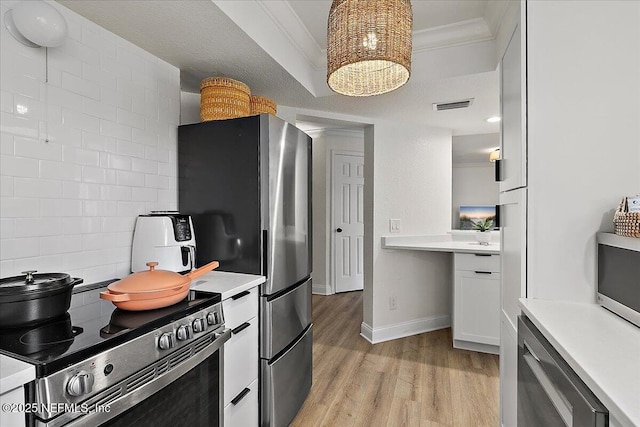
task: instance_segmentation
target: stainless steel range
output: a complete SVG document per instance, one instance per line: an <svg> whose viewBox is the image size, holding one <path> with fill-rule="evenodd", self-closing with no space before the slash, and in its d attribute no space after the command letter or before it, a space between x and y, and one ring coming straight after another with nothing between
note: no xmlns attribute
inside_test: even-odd
<svg viewBox="0 0 640 427"><path fill-rule="evenodd" d="M142 312L130 312L117 309L111 304L93 297L99 291L90 291L66 314L56 319L24 329L0 329L0 352L32 364L36 367L36 379L25 386L26 406L25 417L27 426L66 426L197 425L222 426L223 343L229 339L231 332L225 328L220 295L192 290L186 299L170 307Z"/></svg>

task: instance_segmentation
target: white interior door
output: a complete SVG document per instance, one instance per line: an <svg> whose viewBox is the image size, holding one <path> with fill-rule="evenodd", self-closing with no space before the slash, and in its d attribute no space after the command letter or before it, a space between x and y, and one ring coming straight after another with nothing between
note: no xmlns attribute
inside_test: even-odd
<svg viewBox="0 0 640 427"><path fill-rule="evenodd" d="M363 204L364 180L364 158L362 153L347 154L333 152L332 157L332 250L331 255L335 288L335 292L343 292L363 289L363 248L364 226Z"/></svg>

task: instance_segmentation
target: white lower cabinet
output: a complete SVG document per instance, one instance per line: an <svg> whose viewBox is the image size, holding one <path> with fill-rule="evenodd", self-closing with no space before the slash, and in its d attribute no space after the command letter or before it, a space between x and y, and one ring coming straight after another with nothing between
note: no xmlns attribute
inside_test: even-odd
<svg viewBox="0 0 640 427"><path fill-rule="evenodd" d="M259 365L258 354L258 287L251 290L243 292L233 296L223 301L223 310L225 318L225 326L232 330L232 337L224 344L224 426L229 427L247 427L258 426L258 369Z"/></svg>
<svg viewBox="0 0 640 427"><path fill-rule="evenodd" d="M456 253L454 257L455 270L453 322L453 331L454 347L459 348L496 354L499 352L500 338L500 256L483 254L460 254Z"/></svg>
<svg viewBox="0 0 640 427"><path fill-rule="evenodd" d="M225 406L224 413L224 420L225 426L234 427L257 426L259 421L258 402L258 381L257 377L252 383L242 390L242 394L240 394L230 403Z"/></svg>

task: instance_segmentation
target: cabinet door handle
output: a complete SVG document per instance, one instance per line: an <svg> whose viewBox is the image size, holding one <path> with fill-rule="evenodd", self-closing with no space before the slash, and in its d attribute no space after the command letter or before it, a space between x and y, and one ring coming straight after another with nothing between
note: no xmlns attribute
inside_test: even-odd
<svg viewBox="0 0 640 427"><path fill-rule="evenodd" d="M499 159L494 162L495 170L495 182L499 182L503 181L502 174L502 165L503 159Z"/></svg>
<svg viewBox="0 0 640 427"><path fill-rule="evenodd" d="M494 228L500 228L503 226L502 223L502 217L501 219L502 214L501 209L502 211L502 205L495 205L495 213Z"/></svg>
<svg viewBox="0 0 640 427"><path fill-rule="evenodd" d="M236 405L251 391L249 388L245 388L230 402L234 405Z"/></svg>
<svg viewBox="0 0 640 427"><path fill-rule="evenodd" d="M481 254L478 253L474 254L475 256L480 257L490 257L493 255L489 254Z"/></svg>
<svg viewBox="0 0 640 427"><path fill-rule="evenodd" d="M240 299L248 295L250 295L250 292L248 291L244 291L232 296L231 299L235 300Z"/></svg>
<svg viewBox="0 0 640 427"><path fill-rule="evenodd" d="M233 329L232 331L232 335L233 333L234 335L239 333L245 329L251 326L250 323L246 322Z"/></svg>
<svg viewBox="0 0 640 427"><path fill-rule="evenodd" d="M493 272L481 271L475 271L476 274L486 274L491 275L492 273Z"/></svg>

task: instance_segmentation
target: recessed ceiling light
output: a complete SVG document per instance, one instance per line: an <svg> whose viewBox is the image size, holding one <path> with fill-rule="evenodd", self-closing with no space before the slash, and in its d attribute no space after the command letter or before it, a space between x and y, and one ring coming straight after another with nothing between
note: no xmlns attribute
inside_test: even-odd
<svg viewBox="0 0 640 427"><path fill-rule="evenodd" d="M494 116L487 119L485 120L490 123L495 123L500 122L501 118L498 116Z"/></svg>

